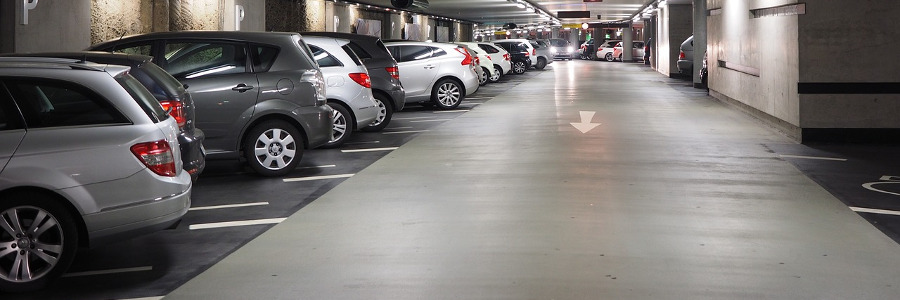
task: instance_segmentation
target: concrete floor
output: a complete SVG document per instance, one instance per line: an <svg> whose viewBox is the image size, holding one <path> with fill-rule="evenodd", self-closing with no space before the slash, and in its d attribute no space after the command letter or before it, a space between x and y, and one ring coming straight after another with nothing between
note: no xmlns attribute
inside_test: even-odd
<svg viewBox="0 0 900 300"><path fill-rule="evenodd" d="M790 140L742 113L639 64L575 61L554 63L547 71L461 116L419 136L346 181L170 294L165 299L754 299L897 299L900 295L900 247L787 162L774 155L763 144L792 144ZM596 111L591 121L601 125L584 134L569 123L581 121L580 111Z"/></svg>

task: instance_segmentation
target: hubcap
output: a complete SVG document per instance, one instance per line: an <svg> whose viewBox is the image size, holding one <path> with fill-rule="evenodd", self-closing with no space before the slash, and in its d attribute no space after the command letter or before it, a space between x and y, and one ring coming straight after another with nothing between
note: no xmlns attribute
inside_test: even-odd
<svg viewBox="0 0 900 300"><path fill-rule="evenodd" d="M485 69L482 73L480 80L480 83L483 84L488 81L488 75L490 73L486 70Z"/></svg>
<svg viewBox="0 0 900 300"><path fill-rule="evenodd" d="M438 91L438 101L444 106L449 107L454 105L459 102L460 92L459 87L455 84L449 82L441 85Z"/></svg>
<svg viewBox="0 0 900 300"><path fill-rule="evenodd" d="M336 110L335 109L333 120L333 139L329 142L334 142L340 140L344 135L348 127L346 118L343 114Z"/></svg>
<svg viewBox="0 0 900 300"><path fill-rule="evenodd" d="M375 121L368 126L377 126L381 124L385 119L387 115L387 108L385 104L380 100L379 99L375 99L375 101L377 105L378 112Z"/></svg>
<svg viewBox="0 0 900 300"><path fill-rule="evenodd" d="M515 65L516 74L517 73L524 73L524 68L525 70L524 63L520 62L517 62Z"/></svg>
<svg viewBox="0 0 900 300"><path fill-rule="evenodd" d="M501 75L501 71L500 69L495 67L494 71L495 70L494 74L491 75L490 79L491 81L495 81L499 80Z"/></svg>
<svg viewBox="0 0 900 300"><path fill-rule="evenodd" d="M64 234L60 225L54 216L41 208L29 206L21 206L8 209L0 214L0 278L6 281L22 283L36 280L44 276L52 270L57 264L63 251Z"/></svg>
<svg viewBox="0 0 900 300"><path fill-rule="evenodd" d="M282 169L292 162L296 154L297 146L293 138L290 133L279 128L271 128L262 133L256 140L254 152L257 161L264 167L271 170L278 170Z"/></svg>

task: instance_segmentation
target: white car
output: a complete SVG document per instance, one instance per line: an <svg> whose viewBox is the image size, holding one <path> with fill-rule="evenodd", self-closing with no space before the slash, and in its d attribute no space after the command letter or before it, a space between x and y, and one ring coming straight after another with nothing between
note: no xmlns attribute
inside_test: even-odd
<svg viewBox="0 0 900 300"><path fill-rule="evenodd" d="M619 40L607 40L599 46L595 56L599 59L609 61L614 61L615 57L613 53L615 45L621 41Z"/></svg>
<svg viewBox="0 0 900 300"><path fill-rule="evenodd" d="M398 63L401 82L406 90L406 103L431 103L441 109L454 109L463 101L465 97L475 92L479 86L479 79L474 67L474 59L465 48L455 44L409 41L397 41L384 43Z"/></svg>
<svg viewBox="0 0 900 300"><path fill-rule="evenodd" d="M640 41L635 41L632 45L632 60L642 60L644 56L644 42ZM623 43L619 41L614 48L613 55L617 61L623 61Z"/></svg>
<svg viewBox="0 0 900 300"><path fill-rule="evenodd" d="M321 70L326 83L326 93L327 103L334 110L333 121L333 137L323 148L333 148L341 146L348 138L354 130L364 128L375 121L378 114L377 104L374 99L371 88L371 82L366 68L349 45L349 40L336 38L316 36L308 36L303 39L308 45Z"/></svg>
<svg viewBox="0 0 900 300"><path fill-rule="evenodd" d="M500 75L500 71L495 68L491 57L483 49L479 47L477 43L464 42L456 43L457 44L465 46L476 59L476 65L483 70L481 77L479 80L480 84L483 85L489 82L496 82L496 80L491 80L491 78L495 78L499 79Z"/></svg>
<svg viewBox="0 0 900 300"><path fill-rule="evenodd" d="M511 55L506 50L492 43L476 43L479 48L487 52L490 57L496 71L496 78L494 77L488 78L492 82L497 82L504 75L512 71Z"/></svg>

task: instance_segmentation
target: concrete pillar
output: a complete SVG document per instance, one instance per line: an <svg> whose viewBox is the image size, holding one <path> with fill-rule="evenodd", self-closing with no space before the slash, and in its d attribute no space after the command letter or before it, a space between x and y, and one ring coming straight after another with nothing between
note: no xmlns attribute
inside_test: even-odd
<svg viewBox="0 0 900 300"><path fill-rule="evenodd" d="M160 32L169 31L169 0L153 0L152 16L152 32Z"/></svg>
<svg viewBox="0 0 900 300"><path fill-rule="evenodd" d="M561 28L557 27L553 27L551 30L551 38L556 39L560 37L560 32Z"/></svg>
<svg viewBox="0 0 900 300"><path fill-rule="evenodd" d="M628 27L623 29L623 33L622 42L623 45L622 50L622 62L630 62L634 60L633 53L633 32L632 23L628 21Z"/></svg>
<svg viewBox="0 0 900 300"><path fill-rule="evenodd" d="M15 32L16 16L15 18L16 6L14 0L0 0L0 53L10 53L15 52Z"/></svg>
<svg viewBox="0 0 900 300"><path fill-rule="evenodd" d="M700 68L702 68L702 63L707 46L707 17L706 13L707 7L707 0L693 0L693 46L694 50L693 54L694 68L695 69L692 75L693 79L693 86L697 88L703 88L699 72Z"/></svg>

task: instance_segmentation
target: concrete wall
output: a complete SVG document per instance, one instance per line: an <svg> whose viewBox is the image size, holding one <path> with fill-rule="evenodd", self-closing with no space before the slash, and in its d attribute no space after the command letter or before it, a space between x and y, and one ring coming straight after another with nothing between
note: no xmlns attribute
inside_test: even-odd
<svg viewBox="0 0 900 300"><path fill-rule="evenodd" d="M91 24L90 24L91 44L118 38L122 36L132 35L154 31L153 13L154 9L153 2L149 0L137 1L97 0L91 0ZM164 24L167 30L168 24ZM168 10L167 4L164 8Z"/></svg>
<svg viewBox="0 0 900 300"><path fill-rule="evenodd" d="M326 3L324 0L294 1L270 0L266 0L265 7L265 31L299 32L310 31L326 31L329 20L326 16L326 5L334 5L330 2Z"/></svg>
<svg viewBox="0 0 900 300"><path fill-rule="evenodd" d="M262 7L258 6L259 0L224 0L223 13L223 30L235 30L237 19L235 18L236 12L236 5L241 5L244 9L244 18L239 24L239 30L244 31L265 31L266 11L268 8L268 4ZM317 1L305 1L308 3L313 3L324 2L324 0Z"/></svg>
<svg viewBox="0 0 900 300"><path fill-rule="evenodd" d="M800 124L799 98L797 92L799 54L798 45L798 16L774 16L753 19L749 17L751 9L771 7L796 2L792 0L711 0L706 3L709 10L721 9L719 14L709 16L707 27L707 46L710 78L709 85L712 94L723 100L730 101L746 108L751 112L777 125L790 135L797 135L797 128Z"/></svg>
<svg viewBox="0 0 900 300"><path fill-rule="evenodd" d="M897 51L900 47L900 29L895 18L900 14L900 5L894 0L847 1L843 0L806 1L807 13L799 18L799 52L802 53L799 64L799 81L805 83L843 83L882 82L900 84L900 68L896 67ZM802 94L800 98L800 125L804 128L900 128L900 94Z"/></svg>
<svg viewBox="0 0 900 300"><path fill-rule="evenodd" d="M28 25L21 24L22 18L21 13L15 13L14 38L14 52L33 52L81 50L89 46L91 41L91 0L71 0L67 1L40 1L35 9L29 11ZM22 1L15 1L15 12L21 12L23 6Z"/></svg>
<svg viewBox="0 0 900 300"><path fill-rule="evenodd" d="M667 76L677 76L679 73L677 67L677 63L680 44L691 35L693 30L692 21L692 15L693 9L691 5L685 4L669 4L661 7L658 13L656 51L657 56L656 63L657 71Z"/></svg>

